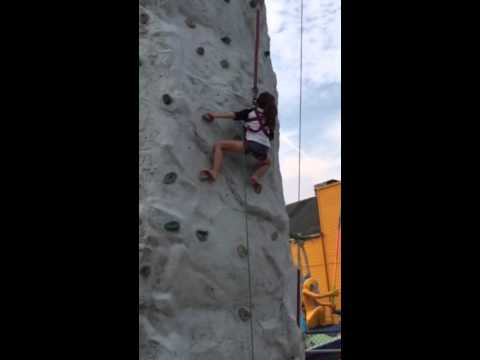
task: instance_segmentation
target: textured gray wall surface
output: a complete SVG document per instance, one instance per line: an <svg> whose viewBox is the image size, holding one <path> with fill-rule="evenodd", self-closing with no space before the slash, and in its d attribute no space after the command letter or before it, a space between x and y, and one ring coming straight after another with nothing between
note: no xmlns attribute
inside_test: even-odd
<svg viewBox="0 0 480 360"><path fill-rule="evenodd" d="M262 194L256 194L247 182L255 160L242 154L227 154L220 175L214 185L198 181L199 170L210 166L212 146L217 140L231 139L242 133L241 124L222 118L210 124L201 120L201 115L208 111L238 111L251 105L253 78L256 11L247 0L145 0L139 2L139 135L140 141L139 196L139 339L141 360L177 359L186 360L291 360L304 358L302 340L295 319L295 272L291 264L288 246L288 218L283 197L281 176L278 163L278 126L274 142L273 165L264 177ZM275 75L268 55L269 45L265 7L261 6L261 36L259 58L259 89L277 95ZM228 62L228 67L221 66L224 59Z"/></svg>

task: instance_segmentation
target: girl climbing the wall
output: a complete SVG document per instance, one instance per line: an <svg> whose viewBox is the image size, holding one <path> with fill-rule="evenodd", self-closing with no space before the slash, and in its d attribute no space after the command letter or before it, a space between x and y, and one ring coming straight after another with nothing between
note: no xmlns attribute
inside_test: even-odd
<svg viewBox="0 0 480 360"><path fill-rule="evenodd" d="M250 181L256 193L260 193L263 188L259 180L265 174L271 164L269 153L274 135L277 113L277 108L274 96L267 92L263 92L258 97L256 103L256 107L247 109L237 112L209 112L202 117L206 121L211 122L216 118L223 118L243 121L245 134L244 141L238 140L221 140L215 143L213 153L213 164L211 169L205 169L200 172L200 180L205 181L214 182L218 176L223 160L224 152L243 152L246 154L250 154L258 160L258 165L251 177Z"/></svg>

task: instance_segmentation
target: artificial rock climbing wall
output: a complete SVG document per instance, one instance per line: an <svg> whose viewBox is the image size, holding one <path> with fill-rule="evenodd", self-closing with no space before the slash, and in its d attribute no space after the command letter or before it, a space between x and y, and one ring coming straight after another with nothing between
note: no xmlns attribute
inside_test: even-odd
<svg viewBox="0 0 480 360"><path fill-rule="evenodd" d="M239 123L220 119L211 124L201 121L201 115L208 111L236 111L250 106L252 97L256 5L248 0L146 0L139 2L139 132L140 142L139 197L139 351L141 360L248 360L299 360L304 358L301 337L295 318L295 288L291 286L295 273L290 261L288 246L288 218L285 207L278 161L278 140L274 142L273 165L263 180L264 187L262 194L255 194L248 184L248 177L254 164L254 160L241 154L227 154L220 177L214 184L200 182L197 177L200 170L210 165L212 145L218 140L235 138L243 134ZM261 18L259 65L259 90L271 92L277 96L275 76L270 59L265 7L260 2Z"/></svg>

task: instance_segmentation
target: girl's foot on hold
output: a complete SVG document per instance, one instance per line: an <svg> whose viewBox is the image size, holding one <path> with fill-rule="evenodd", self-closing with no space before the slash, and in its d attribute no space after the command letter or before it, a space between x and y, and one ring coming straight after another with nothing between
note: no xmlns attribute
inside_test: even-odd
<svg viewBox="0 0 480 360"><path fill-rule="evenodd" d="M250 179L250 181L252 185L255 192L256 193L258 194L261 193L262 189L262 186L258 181L255 176L252 176Z"/></svg>
<svg viewBox="0 0 480 360"><path fill-rule="evenodd" d="M205 121L211 123L209 122L213 122L214 119L213 116L212 117L210 113L209 113L205 113L207 114L202 115L202 119Z"/></svg>
<svg viewBox="0 0 480 360"><path fill-rule="evenodd" d="M199 177L200 181L208 181L209 183L213 183L216 179L216 177L211 170L207 169L200 171Z"/></svg>

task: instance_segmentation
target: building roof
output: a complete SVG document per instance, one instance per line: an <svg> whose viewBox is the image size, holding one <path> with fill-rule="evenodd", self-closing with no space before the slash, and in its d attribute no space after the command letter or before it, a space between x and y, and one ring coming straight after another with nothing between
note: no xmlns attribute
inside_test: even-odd
<svg viewBox="0 0 480 360"><path fill-rule="evenodd" d="M290 234L295 233L299 233L306 236L320 233L319 215L316 196L311 198L306 199L287 205L286 208L287 212L290 219Z"/></svg>
<svg viewBox="0 0 480 360"><path fill-rule="evenodd" d="M315 185L314 188L318 188L340 183L340 181L335 179L331 179L331 180L326 181Z"/></svg>

